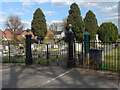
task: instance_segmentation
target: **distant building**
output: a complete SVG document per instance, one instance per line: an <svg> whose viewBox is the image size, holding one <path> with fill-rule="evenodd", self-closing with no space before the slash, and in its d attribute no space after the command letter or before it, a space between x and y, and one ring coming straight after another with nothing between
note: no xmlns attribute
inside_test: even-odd
<svg viewBox="0 0 120 90"><path fill-rule="evenodd" d="M8 29L6 29L3 33L3 34L5 38L4 40L13 40L13 33ZM23 38L25 38L25 36L27 33L27 31L25 30L20 30L22 31L18 31L16 32L17 36L17 40L19 40ZM36 39L36 36L32 33L31 29L29 32L32 36L32 39Z"/></svg>
<svg viewBox="0 0 120 90"><path fill-rule="evenodd" d="M51 36L52 38L52 35L54 39L54 35L54 34L50 28L49 29L48 31L47 29L47 35L46 33L45 39L49 38L49 40Z"/></svg>
<svg viewBox="0 0 120 90"><path fill-rule="evenodd" d="M53 30L52 32L54 33L54 38L59 39L63 39L61 38L65 37L65 32L63 31L57 31Z"/></svg>
<svg viewBox="0 0 120 90"><path fill-rule="evenodd" d="M6 40L5 35L5 34L1 29L0 32L0 39L2 40Z"/></svg>
<svg viewBox="0 0 120 90"><path fill-rule="evenodd" d="M49 35L54 35L54 38L57 39L63 39L61 38L65 37L65 32L64 31L60 31L52 30L49 28L49 30L47 30L46 38L47 37L51 36Z"/></svg>

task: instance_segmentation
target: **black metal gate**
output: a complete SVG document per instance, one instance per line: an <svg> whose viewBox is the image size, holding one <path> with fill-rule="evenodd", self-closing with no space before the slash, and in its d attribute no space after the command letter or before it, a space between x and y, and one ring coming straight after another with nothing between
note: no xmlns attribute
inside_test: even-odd
<svg viewBox="0 0 120 90"><path fill-rule="evenodd" d="M35 43L31 44L32 54L33 63L36 64L46 65L53 66L66 66L67 60L67 52L68 54L67 49L67 43L63 40L57 40L59 41L54 42L56 41L43 41L43 43L39 43L37 44Z"/></svg>
<svg viewBox="0 0 120 90"><path fill-rule="evenodd" d="M120 71L120 42L89 42L90 46L89 51L89 53L85 54L85 42L83 41L82 43L76 42L76 45L75 45L77 49L76 48L75 55L76 53L76 58L79 62L79 65L77 66L81 67L93 69L105 70L110 71Z"/></svg>

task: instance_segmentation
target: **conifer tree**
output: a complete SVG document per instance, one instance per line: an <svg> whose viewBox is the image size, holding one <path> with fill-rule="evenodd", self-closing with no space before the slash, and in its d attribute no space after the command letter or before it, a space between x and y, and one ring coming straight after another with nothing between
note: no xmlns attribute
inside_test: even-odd
<svg viewBox="0 0 120 90"><path fill-rule="evenodd" d="M31 29L34 34L34 35L38 36L38 39L43 39L45 36L47 32L47 27L45 18L44 14L40 8L38 8L33 15L33 19L31 25Z"/></svg>
<svg viewBox="0 0 120 90"><path fill-rule="evenodd" d="M72 26L72 30L74 33L74 37L77 39L75 40L81 41L79 40L83 39L84 31L85 31L84 22L83 23L82 18L80 10L77 4L75 3L74 3L70 6L69 15L67 19L67 29L68 31L70 27L69 26L70 23Z"/></svg>
<svg viewBox="0 0 120 90"><path fill-rule="evenodd" d="M94 13L90 10L89 10L86 15L84 19L85 27L85 31L89 32L90 36L90 39L93 39L98 32L98 25L97 20Z"/></svg>

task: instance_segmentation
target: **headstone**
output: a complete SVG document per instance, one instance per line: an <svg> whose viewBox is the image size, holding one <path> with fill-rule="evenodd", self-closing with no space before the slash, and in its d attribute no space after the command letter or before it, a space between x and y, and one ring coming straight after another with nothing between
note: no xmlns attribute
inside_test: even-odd
<svg viewBox="0 0 120 90"><path fill-rule="evenodd" d="M18 55L19 51L18 52L18 47L15 51L15 54Z"/></svg>
<svg viewBox="0 0 120 90"><path fill-rule="evenodd" d="M96 35L96 39L97 45L99 48L99 44L98 41L99 43L98 35L97 33Z"/></svg>
<svg viewBox="0 0 120 90"><path fill-rule="evenodd" d="M61 45L60 48L61 50L65 49L64 45Z"/></svg>
<svg viewBox="0 0 120 90"><path fill-rule="evenodd" d="M51 44L50 45L49 43L48 48L51 48Z"/></svg>
<svg viewBox="0 0 120 90"><path fill-rule="evenodd" d="M63 31L61 34L61 40L64 36L65 38L65 33Z"/></svg>
<svg viewBox="0 0 120 90"><path fill-rule="evenodd" d="M19 46L22 46L22 44L19 44Z"/></svg>
<svg viewBox="0 0 120 90"><path fill-rule="evenodd" d="M5 50L7 50L8 52L9 48L8 46L7 46L5 46Z"/></svg>
<svg viewBox="0 0 120 90"><path fill-rule="evenodd" d="M2 51L0 51L0 56L2 56Z"/></svg>
<svg viewBox="0 0 120 90"><path fill-rule="evenodd" d="M55 43L54 48L58 48L58 44L57 46Z"/></svg>
<svg viewBox="0 0 120 90"><path fill-rule="evenodd" d="M34 44L32 44L31 47L34 51L35 48L34 47Z"/></svg>
<svg viewBox="0 0 120 90"><path fill-rule="evenodd" d="M82 43L78 44L80 43L75 43L76 47L76 51L82 52Z"/></svg>
<svg viewBox="0 0 120 90"><path fill-rule="evenodd" d="M97 33L96 36L96 41L99 42L98 35Z"/></svg>

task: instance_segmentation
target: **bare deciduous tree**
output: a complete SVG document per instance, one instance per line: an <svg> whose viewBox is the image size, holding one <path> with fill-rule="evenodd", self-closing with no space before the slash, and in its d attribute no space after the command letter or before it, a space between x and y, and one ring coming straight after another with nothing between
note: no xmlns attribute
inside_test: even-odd
<svg viewBox="0 0 120 90"><path fill-rule="evenodd" d="M57 31L59 27L59 23L52 23L50 26L51 30L53 30Z"/></svg>
<svg viewBox="0 0 120 90"><path fill-rule="evenodd" d="M62 30L66 31L67 22L67 18L63 18L61 26Z"/></svg>
<svg viewBox="0 0 120 90"><path fill-rule="evenodd" d="M20 18L18 17L20 16L15 15L11 15L6 19L5 23L5 27L9 30L10 30L10 31L13 35L13 41L16 42L17 42L17 32L23 30L24 24L22 23Z"/></svg>

